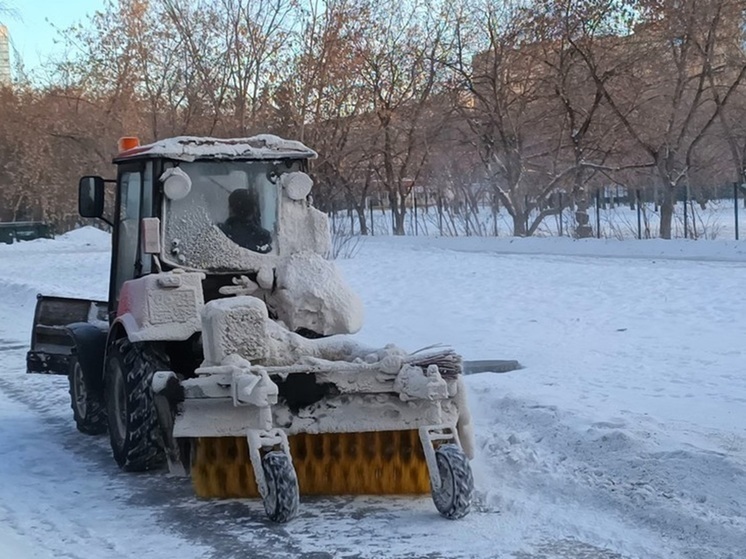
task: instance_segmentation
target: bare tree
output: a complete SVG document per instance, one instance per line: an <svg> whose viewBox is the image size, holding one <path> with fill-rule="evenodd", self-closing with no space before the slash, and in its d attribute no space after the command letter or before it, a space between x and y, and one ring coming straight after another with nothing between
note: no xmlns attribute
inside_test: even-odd
<svg viewBox="0 0 746 559"><path fill-rule="evenodd" d="M527 19L526 26L535 42L529 52L537 57L545 68L540 81L555 97L561 109L556 116L561 124L556 142L556 149L552 162L552 175L562 174L564 169L570 169L567 179L572 200L575 206L575 236L580 238L593 236L589 221L589 182L600 172L613 170L607 164L613 156L614 143L618 135L615 119L604 110L602 93L593 83L575 43L581 42L598 56L603 57L606 51L605 44L617 40L620 4L612 0L601 2L578 2L574 0L549 1L541 0L528 6L525 12ZM624 72L626 66L633 62L633 58L609 60L605 65L607 69L604 80L613 73Z"/></svg>
<svg viewBox="0 0 746 559"><path fill-rule="evenodd" d="M418 3L402 4L394 0L385 0L371 5L371 25L360 44L359 55L363 61L362 77L371 95L371 109L373 114L369 153L378 182L388 194L394 219L394 235L404 235L408 198L420 179L434 142L442 132L448 109L442 86L444 77L439 63L451 45L449 38L450 20L431 3Z"/></svg>
<svg viewBox="0 0 746 559"><path fill-rule="evenodd" d="M714 67L707 77L712 98L718 110L716 111L720 127L719 133L726 142L733 167L733 180L746 185L746 124L742 116L746 110L746 92L742 86L746 69L746 8L739 1L723 2L723 24L717 31L722 37L723 51L718 53Z"/></svg>
<svg viewBox="0 0 746 559"><path fill-rule="evenodd" d="M290 20L293 13L293 4L288 0L222 0L219 9L226 21L228 51L230 58L230 95L233 99L235 126L239 135L244 135L251 129L256 130L258 126L257 117L260 110L260 100L263 90L271 84L273 76L278 76L282 71L279 63L287 46L290 33Z"/></svg>
<svg viewBox="0 0 746 559"><path fill-rule="evenodd" d="M547 137L541 130L552 121L542 110L546 105L546 95L541 82L543 69L540 62L531 52L530 41L524 41L525 18L522 3L505 2L500 4L486 3L471 10L465 10L456 22L457 46L449 65L454 73L454 87L464 92L455 96L459 112L469 129L466 139L478 155L485 172L485 180L490 184L496 198L507 210L513 221L513 233L520 237L535 229L540 221L527 225L530 210L539 206L538 188L543 179L531 165L531 160L544 154L548 147L541 142ZM540 220L548 214L542 213Z"/></svg>
<svg viewBox="0 0 746 559"><path fill-rule="evenodd" d="M229 97L232 91L231 68L233 57L233 37L230 29L226 30L223 13L214 2L204 1L196 4L182 0L162 0L166 16L175 29L184 47L184 54L195 71L194 82L186 92L186 101L193 119L204 122L204 132L211 135L216 133L229 109ZM192 128L198 128L193 120Z"/></svg>
<svg viewBox="0 0 746 559"><path fill-rule="evenodd" d="M614 49L619 57L637 55L637 64L622 75L612 74L598 62L598 52L580 41L573 40L573 44L583 58L599 91L607 104L637 148L646 155L662 191L660 227L660 237L670 238L677 186L685 183L697 145L719 117L724 105L713 100L713 90L709 77L717 70L719 53L723 50L722 28L728 0L695 1L654 0L632 3L642 18L631 35L609 47ZM729 80L735 90L743 80L743 72L739 72Z"/></svg>
<svg viewBox="0 0 746 559"><path fill-rule="evenodd" d="M366 112L370 110L371 102L361 76L363 65L357 47L368 26L366 5L356 0L312 0L306 4L306 16L297 32L298 55L293 60L292 69L280 88L282 95L276 99L283 124L281 129L313 146L319 154L319 161L314 167L314 175L317 185L317 193L324 197L317 201L328 209L333 209L333 203L339 198L356 211L361 233L367 235L368 229L365 212L367 196L371 186L370 163L365 152L368 136L366 130Z"/></svg>

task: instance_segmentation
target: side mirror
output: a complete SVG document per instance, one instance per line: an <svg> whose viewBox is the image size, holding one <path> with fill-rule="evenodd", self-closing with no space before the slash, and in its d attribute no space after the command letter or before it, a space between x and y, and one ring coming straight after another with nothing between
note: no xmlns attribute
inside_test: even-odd
<svg viewBox="0 0 746 559"><path fill-rule="evenodd" d="M79 213L82 217L93 218L103 218L105 195L105 186L104 179L98 176L83 176L79 182Z"/></svg>

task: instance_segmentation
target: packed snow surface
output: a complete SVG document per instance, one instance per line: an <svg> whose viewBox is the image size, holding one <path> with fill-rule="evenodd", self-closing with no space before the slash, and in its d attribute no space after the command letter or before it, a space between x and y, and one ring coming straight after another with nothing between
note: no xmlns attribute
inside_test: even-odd
<svg viewBox="0 0 746 559"><path fill-rule="evenodd" d="M367 239L357 257L337 263L366 305L366 323L357 338L374 347L393 342L411 351L440 341L456 347L467 359L518 359L525 368L506 374L483 373L465 378L476 439L475 478L479 497L470 516L456 522L439 518L429 497L302 499L300 517L283 527L267 524L259 501L206 502L194 499L187 481L160 473L133 476L116 470L105 437L91 439L74 431L65 378L26 375L24 365L36 293L105 298L107 289L110 237L84 228L59 238L0 247L0 556L22 559L56 557L224 558L241 557L494 557L516 559L741 559L746 549L746 431L746 377L743 373L746 321L742 301L746 270L746 245L730 241L573 241L566 239Z"/></svg>

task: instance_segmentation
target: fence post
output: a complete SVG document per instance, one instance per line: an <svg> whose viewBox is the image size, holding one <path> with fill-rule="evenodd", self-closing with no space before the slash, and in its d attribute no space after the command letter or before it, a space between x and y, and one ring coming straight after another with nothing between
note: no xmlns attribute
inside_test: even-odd
<svg viewBox="0 0 746 559"><path fill-rule="evenodd" d="M688 186L687 189L685 193L684 208L684 238L687 239L688 237Z"/></svg>
<svg viewBox="0 0 746 559"><path fill-rule="evenodd" d="M528 236L529 224L529 216L528 199L528 195L524 195L524 204L525 226L525 232L526 236Z"/></svg>
<svg viewBox="0 0 746 559"><path fill-rule="evenodd" d="M696 220L696 216L694 204L694 200L690 199L689 206L690 204L690 211L692 223L692 239L698 239L698 236Z"/></svg>
<svg viewBox="0 0 746 559"><path fill-rule="evenodd" d="M368 197L368 201L370 220L370 235L373 236L375 235L374 231L375 227L374 222L374 216L372 198Z"/></svg>
<svg viewBox="0 0 746 559"><path fill-rule="evenodd" d="M413 198L413 202L414 224L414 232L415 236L418 236L418 210L416 193L412 192Z"/></svg>
<svg viewBox="0 0 746 559"><path fill-rule="evenodd" d="M391 234L394 235L395 233L396 225L394 207L394 200L393 195L392 197L390 193L389 197L390 209L389 207L391 214Z"/></svg>
<svg viewBox="0 0 746 559"><path fill-rule="evenodd" d="M595 198L596 206L596 218L597 238L601 239L600 220L600 189L597 189Z"/></svg>
<svg viewBox="0 0 746 559"><path fill-rule="evenodd" d="M563 235L563 201L562 192L561 190L558 194L559 200L559 236L562 237Z"/></svg>
<svg viewBox="0 0 746 559"><path fill-rule="evenodd" d="M641 194L640 189L636 189L636 197L637 217L638 239L640 241L642 237L641 222Z"/></svg>
<svg viewBox="0 0 746 559"><path fill-rule="evenodd" d="M439 217L438 222L439 220L439 233L442 238L443 234L443 206L442 197L439 191L438 195L437 204Z"/></svg>
<svg viewBox="0 0 746 559"><path fill-rule="evenodd" d="M464 202L463 208L465 221L465 234L468 238L470 235L470 220L469 218L470 214L470 210L468 206L468 198L466 198Z"/></svg>
<svg viewBox="0 0 746 559"><path fill-rule="evenodd" d="M734 182L734 203L735 225L735 239L739 241L739 227L738 204L738 183Z"/></svg>

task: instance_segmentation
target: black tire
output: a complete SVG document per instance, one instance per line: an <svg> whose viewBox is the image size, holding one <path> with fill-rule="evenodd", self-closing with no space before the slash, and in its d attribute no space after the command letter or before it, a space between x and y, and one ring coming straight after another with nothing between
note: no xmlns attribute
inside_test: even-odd
<svg viewBox="0 0 746 559"><path fill-rule="evenodd" d="M124 337L112 343L107 353L105 372L104 387L111 447L115 461L123 470L135 472L157 469L165 464L165 454L161 440L157 413L154 403L151 383L153 375L157 370L169 370L168 363L147 344L134 344Z"/></svg>
<svg viewBox="0 0 746 559"><path fill-rule="evenodd" d="M441 480L441 486L437 491L433 490L432 495L435 506L442 516L451 519L457 519L462 518L468 514L470 510L473 491L473 474L468 459L460 447L454 444L446 444L438 447L435 451L437 465Z"/></svg>
<svg viewBox="0 0 746 559"><path fill-rule="evenodd" d="M88 435L100 435L107 432L107 420L106 409L102 395L91 387L76 356L72 356L70 360L70 366L68 374L69 391L74 420L78 431Z"/></svg>
<svg viewBox="0 0 746 559"><path fill-rule="evenodd" d="M281 451L270 451L262 457L262 465L267 485L267 494L263 500L266 514L271 521L279 523L287 522L296 516L299 506L299 487L296 473L287 454Z"/></svg>

